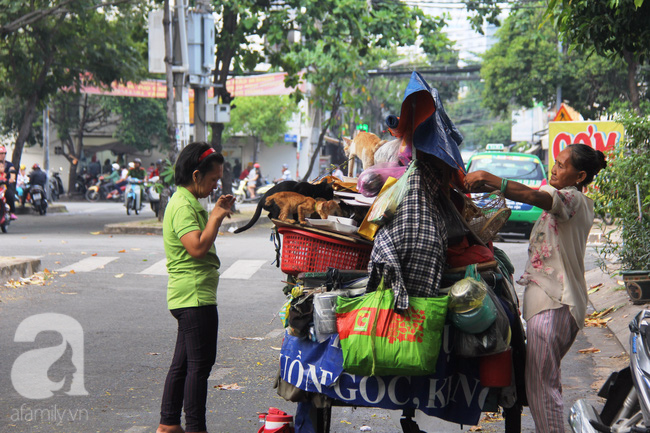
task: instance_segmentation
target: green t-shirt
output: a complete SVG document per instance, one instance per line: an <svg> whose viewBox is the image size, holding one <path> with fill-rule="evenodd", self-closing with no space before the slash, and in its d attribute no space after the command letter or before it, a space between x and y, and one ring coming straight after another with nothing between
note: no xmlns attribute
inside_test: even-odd
<svg viewBox="0 0 650 433"><path fill-rule="evenodd" d="M163 225L163 238L167 261L167 268L169 276L168 283L167 300L169 309L216 305L216 293L219 280L219 273L220 261L216 254L216 249L213 244L204 258L200 259L193 258L187 251L180 240L182 236L192 231L205 229L209 215L194 196L185 188L180 186L170 199L165 210Z"/></svg>
<svg viewBox="0 0 650 433"><path fill-rule="evenodd" d="M145 179L147 174L145 169L141 167L139 169L133 168L128 171L128 175L129 177L133 177L138 179L143 180Z"/></svg>

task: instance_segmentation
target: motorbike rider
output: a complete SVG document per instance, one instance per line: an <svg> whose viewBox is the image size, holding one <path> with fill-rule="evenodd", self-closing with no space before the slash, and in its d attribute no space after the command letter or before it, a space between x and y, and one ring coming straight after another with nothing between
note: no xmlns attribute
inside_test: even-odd
<svg viewBox="0 0 650 433"><path fill-rule="evenodd" d="M261 167L259 163L255 163L252 170L249 173L247 177L247 188L249 192L250 198L254 199L256 196L255 192L258 186L258 181L261 175Z"/></svg>
<svg viewBox="0 0 650 433"><path fill-rule="evenodd" d="M10 208L10 220L16 220L17 218L15 214L15 204L16 182L16 173L14 165L9 161L6 160L7 151L5 146L0 145L0 164L3 164L4 168L4 172L7 179L7 190L6 188L5 196Z"/></svg>
<svg viewBox="0 0 650 433"><path fill-rule="evenodd" d="M141 166L142 162L140 158L135 158L133 161L134 166L128 172L128 177L136 178L143 181L147 178L147 173L145 169ZM144 200L144 188L140 188L141 200L141 204Z"/></svg>
<svg viewBox="0 0 650 433"><path fill-rule="evenodd" d="M32 172L28 175L29 181L30 186L39 185L45 190L47 182L47 176L45 172L41 170L39 163L35 163L32 168Z"/></svg>
<svg viewBox="0 0 650 433"><path fill-rule="evenodd" d="M287 165L286 163L282 165L282 176L279 178L274 180L274 183L279 183L286 180L293 180L291 174L291 172L288 167L288 163Z"/></svg>

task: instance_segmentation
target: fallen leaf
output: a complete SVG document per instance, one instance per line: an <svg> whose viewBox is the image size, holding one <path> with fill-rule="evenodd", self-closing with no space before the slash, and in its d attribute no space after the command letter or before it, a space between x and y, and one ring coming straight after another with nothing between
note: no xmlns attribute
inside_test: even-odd
<svg viewBox="0 0 650 433"><path fill-rule="evenodd" d="M588 327L606 327L608 322L611 320L611 316L610 318L586 318L585 321L585 326Z"/></svg>
<svg viewBox="0 0 650 433"><path fill-rule="evenodd" d="M480 426L471 426L469 430L471 432L482 431L482 427Z"/></svg>
<svg viewBox="0 0 650 433"><path fill-rule="evenodd" d="M76 295L79 293L75 292L60 292L61 294L66 295Z"/></svg>
<svg viewBox="0 0 650 433"><path fill-rule="evenodd" d="M67 244L68 242L64 240L62 240L61 243L63 244Z"/></svg>
<svg viewBox="0 0 650 433"><path fill-rule="evenodd" d="M600 351L601 350L594 347L590 347L592 348L582 349L578 350L578 353L587 354L595 353L599 353Z"/></svg>
<svg viewBox="0 0 650 433"><path fill-rule="evenodd" d="M343 424L346 424L351 425L352 423L348 421L344 420L339 421Z"/></svg>
<svg viewBox="0 0 650 433"><path fill-rule="evenodd" d="M230 336L230 339L237 340L252 340L259 341L264 340L264 337L234 337Z"/></svg>
<svg viewBox="0 0 650 433"><path fill-rule="evenodd" d="M98 254L99 253L95 253L91 254L91 256L97 256Z"/></svg>
<svg viewBox="0 0 650 433"><path fill-rule="evenodd" d="M113 277L117 278L121 278L125 275L122 273L121 274L117 274Z"/></svg>
<svg viewBox="0 0 650 433"><path fill-rule="evenodd" d="M117 252L119 253L124 253L127 251L124 249L119 251Z"/></svg>
<svg viewBox="0 0 650 433"><path fill-rule="evenodd" d="M139 251L142 249L140 248L131 248L131 250L135 251Z"/></svg>
<svg viewBox="0 0 650 433"><path fill-rule="evenodd" d="M63 277L62 278L67 276L67 275L65 272L64 274L60 274L59 277Z"/></svg>
<svg viewBox="0 0 650 433"><path fill-rule="evenodd" d="M70 270L70 274L75 274L77 273L73 270Z"/></svg>
<svg viewBox="0 0 650 433"><path fill-rule="evenodd" d="M214 387L222 390L238 390L242 388L236 383L232 383L234 384L221 384Z"/></svg>
<svg viewBox="0 0 650 433"><path fill-rule="evenodd" d="M90 234L94 235L98 235L102 233L99 231L95 231L97 232L90 232Z"/></svg>
<svg viewBox="0 0 650 433"><path fill-rule="evenodd" d="M61 264L61 262L60 261L56 261L55 264Z"/></svg>
<svg viewBox="0 0 650 433"><path fill-rule="evenodd" d="M596 289L601 287L602 285L603 287L603 283L599 283L595 284L589 287L592 289Z"/></svg>
<svg viewBox="0 0 650 433"><path fill-rule="evenodd" d="M83 255L87 255L89 253L85 252L82 252L79 254Z"/></svg>
<svg viewBox="0 0 650 433"><path fill-rule="evenodd" d="M146 354L149 355L156 356L160 354L155 352L154 352L150 352Z"/></svg>

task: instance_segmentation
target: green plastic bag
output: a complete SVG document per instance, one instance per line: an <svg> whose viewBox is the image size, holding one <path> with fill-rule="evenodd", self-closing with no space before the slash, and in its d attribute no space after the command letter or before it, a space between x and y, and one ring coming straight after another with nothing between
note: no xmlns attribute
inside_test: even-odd
<svg viewBox="0 0 650 433"><path fill-rule="evenodd" d="M433 298L409 297L409 308L403 315L393 311L394 297L392 289L385 289L382 281L377 291L355 298L347 298L339 297L337 301L337 325L343 356L343 367L347 372L364 376L399 375L428 375L434 373L441 345L448 301L448 296Z"/></svg>

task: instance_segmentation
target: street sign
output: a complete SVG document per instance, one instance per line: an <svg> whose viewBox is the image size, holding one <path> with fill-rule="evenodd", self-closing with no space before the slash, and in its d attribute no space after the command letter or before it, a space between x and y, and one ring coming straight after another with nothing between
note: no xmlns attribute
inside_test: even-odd
<svg viewBox="0 0 650 433"><path fill-rule="evenodd" d="M284 137L284 141L287 142L297 142L297 135L295 134L285 134Z"/></svg>

